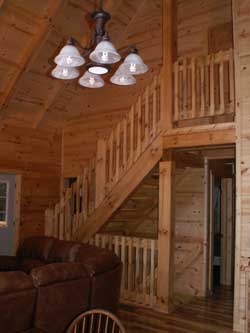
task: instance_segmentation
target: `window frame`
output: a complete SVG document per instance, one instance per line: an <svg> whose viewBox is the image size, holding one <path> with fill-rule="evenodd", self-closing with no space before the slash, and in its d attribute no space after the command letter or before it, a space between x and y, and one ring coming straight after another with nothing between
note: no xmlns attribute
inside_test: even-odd
<svg viewBox="0 0 250 333"><path fill-rule="evenodd" d="M0 180L1 185L2 184L6 184L6 195L5 197L0 195L0 198L6 198L5 211L5 220L0 220L0 228L3 227L7 227L8 225L8 219L9 211L8 213L9 203L9 189L10 185L8 180Z"/></svg>

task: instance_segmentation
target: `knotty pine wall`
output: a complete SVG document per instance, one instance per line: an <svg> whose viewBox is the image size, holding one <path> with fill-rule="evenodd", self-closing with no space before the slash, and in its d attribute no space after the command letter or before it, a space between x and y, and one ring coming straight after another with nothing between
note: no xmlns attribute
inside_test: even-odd
<svg viewBox="0 0 250 333"><path fill-rule="evenodd" d="M96 152L98 138L105 137L110 132L112 128L127 113L127 109L123 110L119 110L112 112L105 112L94 115L89 115L81 119L74 121L64 129L63 134L63 173L64 177L75 177L79 175L84 166L86 166L89 160L95 156Z"/></svg>
<svg viewBox="0 0 250 333"><path fill-rule="evenodd" d="M204 169L200 168L192 168L189 167L176 170L175 185L175 270L174 292L178 295L204 296L205 293L203 281L204 277L204 263L203 252L204 230Z"/></svg>
<svg viewBox="0 0 250 333"><path fill-rule="evenodd" d="M0 126L0 173L11 173L21 175L21 192L20 215L20 230L19 237L22 238L35 235L43 235L44 231L44 217L45 209L58 201L60 192L61 156L61 136L44 131L18 127Z"/></svg>
<svg viewBox="0 0 250 333"><path fill-rule="evenodd" d="M247 332L245 325L247 313L249 317L249 310L246 312L246 278L245 267L250 265L250 256L250 0L233 0L234 18L235 61L236 79L236 104L237 108L236 113L236 201L236 251L235 274L234 318L234 329L241 332Z"/></svg>
<svg viewBox="0 0 250 333"><path fill-rule="evenodd" d="M177 18L178 26L177 33L178 41L177 46L178 52L178 56L187 56L208 54L208 33L210 29L215 27L232 21L232 15L231 0L177 0Z"/></svg>
<svg viewBox="0 0 250 333"><path fill-rule="evenodd" d="M135 100L135 96L138 92L138 87L126 87L118 88L109 85L107 89L96 91L89 91L88 98L85 104L87 110L86 115L71 123L65 127L63 137L63 171L64 177L74 177L78 175L83 166L95 155L97 138L107 134L110 130L121 118L126 112ZM177 5L177 19L178 27L177 31L178 43L178 56L208 54L208 33L209 29L232 21L231 0L178 0ZM152 59L157 59L152 64L152 70L156 65L157 62L159 67L163 61L159 57L161 54L161 49L159 48L161 19L159 15L160 7L153 11L152 21L154 26L153 32L159 37L149 38L147 36L148 31L144 23L145 34L144 35L146 48L142 48L143 57L151 65ZM136 39L140 38L135 34L132 28L127 38L127 44L133 42L137 44L140 49L142 42ZM143 87L143 77L137 84ZM141 16L138 16L137 21L141 24ZM155 43L159 46L152 48ZM143 9L146 13L147 6ZM143 31L143 27L139 28ZM125 92L129 90L129 94Z"/></svg>

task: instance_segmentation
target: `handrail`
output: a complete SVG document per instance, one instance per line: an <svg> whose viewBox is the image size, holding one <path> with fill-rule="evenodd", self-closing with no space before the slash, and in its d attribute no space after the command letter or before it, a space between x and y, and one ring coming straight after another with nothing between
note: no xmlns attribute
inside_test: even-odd
<svg viewBox="0 0 250 333"><path fill-rule="evenodd" d="M180 58L175 62L173 71L174 81L174 98L173 121L177 123L182 120L189 120L193 119L226 115L235 113L234 71L233 54L233 49L225 51L221 51L215 54L211 54L206 56L194 57L184 57Z"/></svg>

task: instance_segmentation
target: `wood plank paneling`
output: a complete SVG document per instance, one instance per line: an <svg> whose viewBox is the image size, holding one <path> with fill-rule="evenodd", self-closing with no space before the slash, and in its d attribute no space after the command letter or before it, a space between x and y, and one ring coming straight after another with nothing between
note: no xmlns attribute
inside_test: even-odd
<svg viewBox="0 0 250 333"><path fill-rule="evenodd" d="M204 55L208 53L208 34L210 29L225 23L232 21L231 4L231 0L206 0L202 1L192 0L177 0L178 12L177 18L178 24L178 56Z"/></svg>
<svg viewBox="0 0 250 333"><path fill-rule="evenodd" d="M128 110L118 110L115 112L109 112L98 115L90 115L84 118L74 121L64 129L63 134L64 141L63 152L63 173L64 177L75 177L80 174L81 170L88 165L88 160L95 156L97 149L97 140L108 135L117 122L123 118Z"/></svg>
<svg viewBox="0 0 250 333"><path fill-rule="evenodd" d="M250 313L246 307L246 288L245 267L249 266L250 248L249 236L250 234L250 146L250 92L249 88L250 84L250 2L247 0L233 0L234 26L235 57L236 83L236 134L237 138L236 145L236 236L235 287L234 320L234 326L235 330L243 332L245 329L246 317Z"/></svg>
<svg viewBox="0 0 250 333"><path fill-rule="evenodd" d="M199 296L204 296L205 292L203 288L203 276L204 272L203 253L204 229L204 220L203 216L204 204L204 170L201 168L187 168L177 170L178 176L176 176L176 189L175 198L176 202L175 209L175 276L175 282L174 286L176 294Z"/></svg>
<svg viewBox="0 0 250 333"><path fill-rule="evenodd" d="M44 213L46 208L54 204L58 201L60 190L60 172L61 164L60 159L61 155L61 135L53 134L43 131L32 130L25 128L15 128L3 125L0 129L0 149L1 153L0 164L0 173L12 173L21 175L21 196L20 219L20 239L33 235L42 235L44 231Z"/></svg>

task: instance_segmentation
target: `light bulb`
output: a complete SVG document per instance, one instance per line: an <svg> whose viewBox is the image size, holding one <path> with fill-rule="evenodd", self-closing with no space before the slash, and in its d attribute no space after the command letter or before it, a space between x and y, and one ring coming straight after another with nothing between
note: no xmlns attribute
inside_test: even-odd
<svg viewBox="0 0 250 333"><path fill-rule="evenodd" d="M66 77L68 76L68 69L67 68L63 68L62 73L63 76Z"/></svg>
<svg viewBox="0 0 250 333"><path fill-rule="evenodd" d="M136 71L136 64L132 63L131 63L130 67L130 71L131 73L135 73Z"/></svg>
<svg viewBox="0 0 250 333"><path fill-rule="evenodd" d="M101 58L103 60L101 61L107 62L108 60L108 52L107 51L103 51L102 54Z"/></svg>
<svg viewBox="0 0 250 333"><path fill-rule="evenodd" d="M73 62L73 60L71 56L68 56L66 59L66 63L69 65L71 65Z"/></svg>
<svg viewBox="0 0 250 333"><path fill-rule="evenodd" d="M92 77L90 77L89 82L92 86L93 85L95 84L95 79Z"/></svg>
<svg viewBox="0 0 250 333"><path fill-rule="evenodd" d="M120 82L123 83L125 82L125 79L123 75L120 79Z"/></svg>

